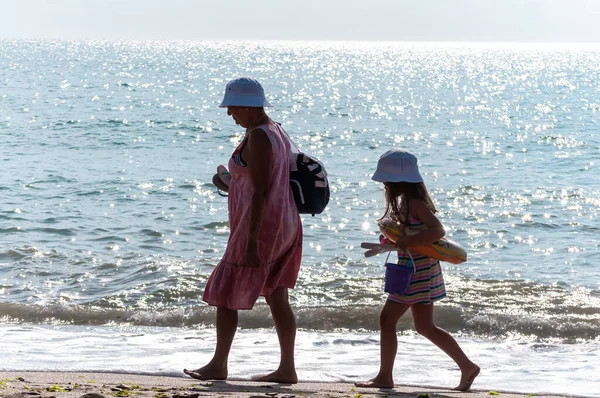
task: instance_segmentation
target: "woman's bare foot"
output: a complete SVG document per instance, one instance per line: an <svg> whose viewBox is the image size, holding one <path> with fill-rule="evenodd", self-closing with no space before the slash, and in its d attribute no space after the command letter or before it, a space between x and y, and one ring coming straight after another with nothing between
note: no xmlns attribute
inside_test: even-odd
<svg viewBox="0 0 600 398"><path fill-rule="evenodd" d="M195 379L202 380L224 380L228 377L228 372L226 368L225 369L212 366L209 364L205 366L195 370L184 369L183 372L191 377Z"/></svg>
<svg viewBox="0 0 600 398"><path fill-rule="evenodd" d="M298 378L295 370L284 371L279 369L267 375L252 376L252 380L255 381L268 382L272 382L284 384L294 384L298 383Z"/></svg>
<svg viewBox="0 0 600 398"><path fill-rule="evenodd" d="M379 375L374 378L362 383L354 383L356 387L375 388L394 388L393 378L389 377L384 377Z"/></svg>
<svg viewBox="0 0 600 398"><path fill-rule="evenodd" d="M477 365L473 364L473 366L461 370L462 373L461 376L460 384L455 388L453 390L461 391L465 391L469 389L475 379L480 373L480 369Z"/></svg>

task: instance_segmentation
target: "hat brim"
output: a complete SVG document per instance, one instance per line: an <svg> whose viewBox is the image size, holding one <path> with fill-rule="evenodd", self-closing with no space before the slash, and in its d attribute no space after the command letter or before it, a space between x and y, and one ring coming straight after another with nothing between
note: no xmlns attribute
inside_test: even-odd
<svg viewBox="0 0 600 398"><path fill-rule="evenodd" d="M415 173L405 174L401 176L395 173L384 172L380 171L376 171L373 175L371 179L378 182L403 182L416 183L420 183L424 181L419 172Z"/></svg>
<svg viewBox="0 0 600 398"><path fill-rule="evenodd" d="M224 98L219 107L223 108L231 106L254 107L273 107L266 98L261 103L257 103L256 99L250 98L241 98Z"/></svg>

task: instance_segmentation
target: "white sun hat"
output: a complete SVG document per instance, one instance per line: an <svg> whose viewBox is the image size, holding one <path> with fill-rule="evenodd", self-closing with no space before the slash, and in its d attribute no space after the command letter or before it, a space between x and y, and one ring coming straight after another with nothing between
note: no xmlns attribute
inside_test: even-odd
<svg viewBox="0 0 600 398"><path fill-rule="evenodd" d="M219 107L237 106L252 107L270 107L272 106L265 97L264 90L260 83L254 79L246 77L239 77L228 82L225 91L224 97Z"/></svg>
<svg viewBox="0 0 600 398"><path fill-rule="evenodd" d="M418 169L417 160L416 156L409 152L399 149L392 149L382 154L378 162L377 168L371 179L380 182L400 182L419 183L424 181Z"/></svg>

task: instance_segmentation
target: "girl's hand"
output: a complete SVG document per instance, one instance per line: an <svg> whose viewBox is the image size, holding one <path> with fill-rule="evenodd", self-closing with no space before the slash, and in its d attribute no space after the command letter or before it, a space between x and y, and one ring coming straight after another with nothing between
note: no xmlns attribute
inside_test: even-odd
<svg viewBox="0 0 600 398"><path fill-rule="evenodd" d="M408 247L407 236L402 236L398 238L395 243L395 247L399 248L403 250L404 250Z"/></svg>
<svg viewBox="0 0 600 398"><path fill-rule="evenodd" d="M366 242L362 242L364 243L361 243L361 247L368 250L364 253L365 257L369 257L373 256L390 251L395 251L396 249L394 245L392 244L379 244Z"/></svg>
<svg viewBox="0 0 600 398"><path fill-rule="evenodd" d="M245 262L247 267L256 268L260 267L261 263L259 254L258 245L258 241L254 240L249 240L247 244L245 255Z"/></svg>
<svg viewBox="0 0 600 398"><path fill-rule="evenodd" d="M393 244L393 242L388 239L383 235L379 235L379 240L381 244Z"/></svg>

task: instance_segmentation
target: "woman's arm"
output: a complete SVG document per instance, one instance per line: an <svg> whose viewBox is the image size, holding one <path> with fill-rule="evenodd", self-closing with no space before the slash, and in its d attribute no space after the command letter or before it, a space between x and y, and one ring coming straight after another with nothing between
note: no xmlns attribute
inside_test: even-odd
<svg viewBox="0 0 600 398"><path fill-rule="evenodd" d="M244 158L250 173L252 184L254 191L252 195L250 211L250 220L248 236L248 242L246 250L246 265L252 267L259 267L261 264L258 249L258 236L264 217L264 210L269 190L271 178L272 152L272 147L266 132L261 129L257 129L249 133L248 142L244 152Z"/></svg>

